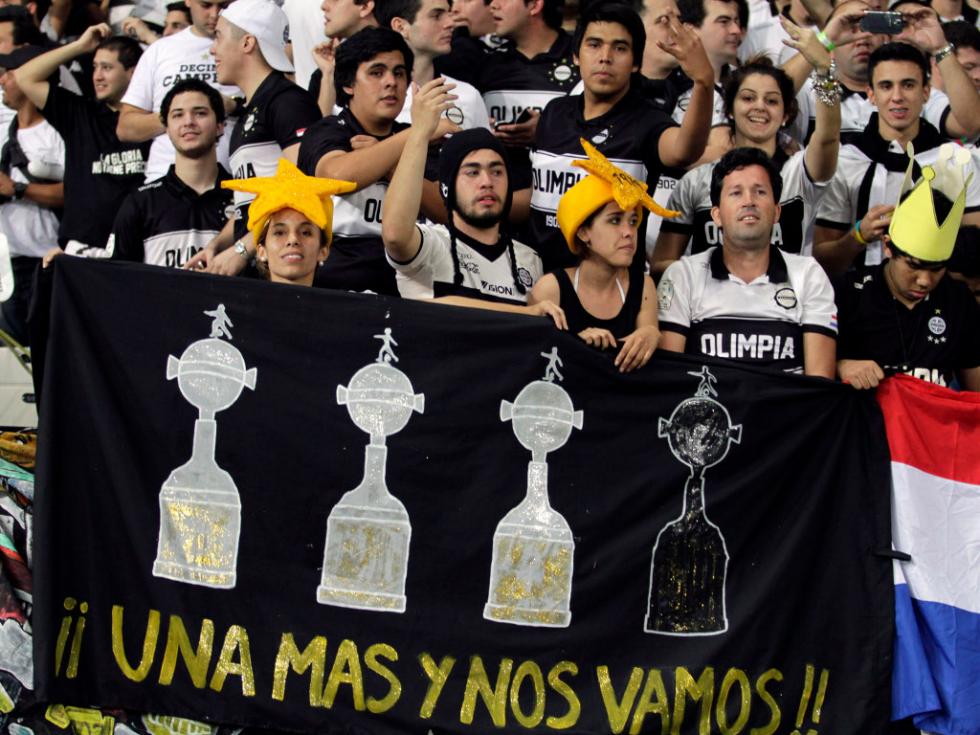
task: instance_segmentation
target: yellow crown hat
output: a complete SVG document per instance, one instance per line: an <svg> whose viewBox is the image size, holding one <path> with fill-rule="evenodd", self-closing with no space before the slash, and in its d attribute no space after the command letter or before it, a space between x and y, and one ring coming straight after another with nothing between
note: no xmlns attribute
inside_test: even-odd
<svg viewBox="0 0 980 735"><path fill-rule="evenodd" d="M332 240L332 221L333 207L331 196L352 191L357 187L354 182L305 176L296 166L286 159L280 159L275 176L228 180L222 182L222 187L237 191L255 193L256 197L250 204L248 226L257 244L263 229L271 215L283 209L290 208L300 212L327 234L328 245Z"/></svg>
<svg viewBox="0 0 980 735"><path fill-rule="evenodd" d="M906 151L910 161L888 231L891 241L903 252L922 261L943 262L951 257L965 208L967 187L973 176L972 172L967 175L968 168L972 162L972 155L964 148L948 144L941 145L935 166L923 166L922 177L912 189L911 184L914 159L914 147L909 142ZM942 193L954 204L942 225L938 222L933 197L934 190ZM902 196L911 188L911 193L902 201Z"/></svg>
<svg viewBox="0 0 980 735"><path fill-rule="evenodd" d="M613 164L591 144L583 139L579 139L588 159L573 161L572 165L585 169L589 173L561 196L557 211L558 224L568 246L575 253L579 252L575 242L575 235L582 223L597 210L614 200L625 211L631 211L641 205L652 212L663 217L672 218L678 216L680 212L664 209L647 193L647 184L638 180Z"/></svg>

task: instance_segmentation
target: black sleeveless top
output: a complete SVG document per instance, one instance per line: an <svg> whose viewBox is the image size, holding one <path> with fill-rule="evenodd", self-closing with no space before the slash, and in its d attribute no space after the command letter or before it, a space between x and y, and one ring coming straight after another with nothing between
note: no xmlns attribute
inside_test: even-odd
<svg viewBox="0 0 980 735"><path fill-rule="evenodd" d="M564 310L570 333L577 334L586 328L593 327L607 330L617 339L624 338L636 330L636 319L641 306L644 283L648 276L643 274L631 273L625 301L619 313L611 319L602 319L594 316L583 307L574 288L573 283L564 268L554 272L560 288L560 307Z"/></svg>

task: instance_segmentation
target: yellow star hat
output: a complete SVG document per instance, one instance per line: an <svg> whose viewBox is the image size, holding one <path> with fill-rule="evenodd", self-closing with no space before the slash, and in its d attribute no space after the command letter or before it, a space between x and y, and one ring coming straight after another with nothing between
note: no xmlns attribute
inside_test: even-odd
<svg viewBox="0 0 980 735"><path fill-rule="evenodd" d="M584 221L596 211L613 200L625 211L631 211L641 205L655 214L667 218L677 217L681 212L664 209L647 193L647 184L638 180L613 164L587 140L579 139L588 159L575 161L571 164L589 172L561 197L557 211L558 224L568 246L576 255L579 250L575 242L575 234Z"/></svg>
<svg viewBox="0 0 980 735"><path fill-rule="evenodd" d="M254 193L258 196L250 203L248 227L257 244L263 229L270 216L283 209L290 208L302 213L312 222L326 232L328 245L332 240L332 221L333 207L331 196L352 191L357 187L353 182L307 176L288 160L280 158L275 176L228 180L222 182L222 187L237 191Z"/></svg>
<svg viewBox="0 0 980 735"><path fill-rule="evenodd" d="M943 262L951 258L965 208L967 189L973 175L970 171L972 158L967 150L946 143L941 146L936 164L922 167L922 177L913 188L911 184L915 151L909 142L906 151L910 160L888 231L891 241L904 253L925 262ZM952 203L952 207L944 222L939 224L933 197L933 191L942 192ZM902 201L901 197L911 189L911 193Z"/></svg>

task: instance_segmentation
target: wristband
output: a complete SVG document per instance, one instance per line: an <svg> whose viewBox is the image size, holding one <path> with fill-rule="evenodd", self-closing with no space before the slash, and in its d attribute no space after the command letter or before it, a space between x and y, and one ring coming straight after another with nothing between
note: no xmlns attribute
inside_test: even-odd
<svg viewBox="0 0 980 735"><path fill-rule="evenodd" d="M233 249L237 254L241 256L244 260L249 261L251 258L245 245L240 239L235 244Z"/></svg>
<svg viewBox="0 0 980 735"><path fill-rule="evenodd" d="M823 30L818 30L815 35L818 40L825 48L828 52L832 52L836 47L833 41L827 36Z"/></svg>
<svg viewBox="0 0 980 735"><path fill-rule="evenodd" d="M862 245L867 247L870 243L861 235L860 227L862 220L858 219L854 226L855 239Z"/></svg>
<svg viewBox="0 0 980 735"><path fill-rule="evenodd" d="M946 45L934 53L933 57L936 63L938 64L946 58L954 53L955 49L952 43L947 43Z"/></svg>

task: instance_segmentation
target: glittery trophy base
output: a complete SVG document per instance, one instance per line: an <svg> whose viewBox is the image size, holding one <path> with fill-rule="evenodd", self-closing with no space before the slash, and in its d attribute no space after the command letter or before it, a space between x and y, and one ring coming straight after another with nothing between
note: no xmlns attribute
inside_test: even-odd
<svg viewBox="0 0 980 735"><path fill-rule="evenodd" d="M566 627L571 621L570 603L572 568L574 546L573 541L553 538L564 534L545 531L539 535L527 527L517 527L501 523L494 537L494 550L491 568L490 597L484 609L484 618L501 622L535 626Z"/></svg>
<svg viewBox="0 0 980 735"><path fill-rule="evenodd" d="M161 526L156 560L153 566L153 575L177 581L220 588L235 587L238 544L241 521L241 508L237 493L211 492L198 489L184 489L164 486L160 495Z"/></svg>
<svg viewBox="0 0 980 735"><path fill-rule="evenodd" d="M337 505L328 520L323 572L320 584L317 589L318 603L353 608L403 612L406 608L405 586L411 529L406 514L390 509L348 507Z"/></svg>
<svg viewBox="0 0 980 735"><path fill-rule="evenodd" d="M727 631L725 608L725 581L728 558L721 533L700 514L669 524L662 530L653 553L649 605L645 623L646 632L679 635L707 635Z"/></svg>

